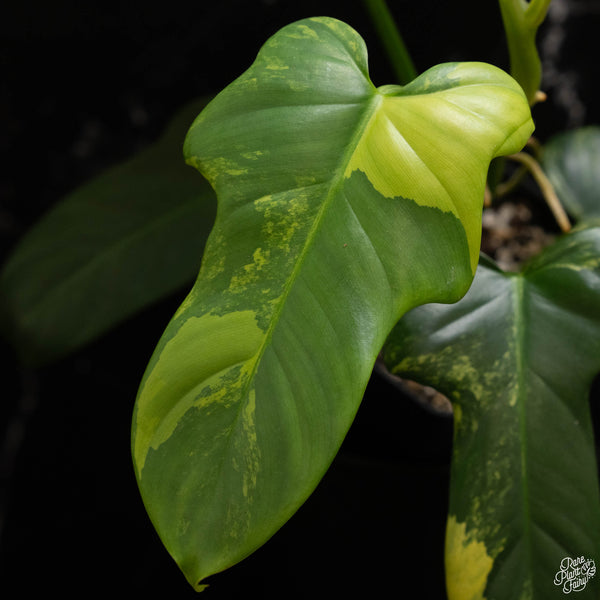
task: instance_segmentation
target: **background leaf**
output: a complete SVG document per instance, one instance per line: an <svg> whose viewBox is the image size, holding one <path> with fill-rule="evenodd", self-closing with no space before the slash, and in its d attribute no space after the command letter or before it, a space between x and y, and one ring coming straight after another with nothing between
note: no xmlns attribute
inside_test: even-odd
<svg viewBox="0 0 600 600"><path fill-rule="evenodd" d="M196 101L183 109L174 119L161 139L152 146L127 162L113 168L75 191L59 203L32 228L15 249L4 266L0 278L0 301L3 330L19 350L22 360L32 364L41 364L61 357L88 343L141 309L192 282L197 272L208 233L213 224L216 205L213 189L200 175L186 165L181 154L181 144L193 118L207 101Z"/></svg>
<svg viewBox="0 0 600 600"><path fill-rule="evenodd" d="M600 220L600 127L594 126L589 126L556 135L544 146L541 163L557 194L568 212L578 221Z"/></svg>
<svg viewBox="0 0 600 600"><path fill-rule="evenodd" d="M339 21L324 18L301 21L283 29L265 44L251 68L221 93L196 120L186 140L186 157L213 183L219 199L218 214L196 285L165 331L140 386L133 423L132 449L142 497L163 541L196 590L206 576L235 564L267 540L311 493L333 459L356 412L376 356L393 324L410 307L430 300L454 301L464 293L472 278L479 246L481 205L488 163L497 153L515 151L524 144L533 127L521 88L501 70L477 63L449 64L432 69L404 88L394 85L376 89L368 78L365 45L356 32Z"/></svg>
<svg viewBox="0 0 600 600"><path fill-rule="evenodd" d="M563 558L584 556L597 562L600 556L600 502L593 435L588 398L591 381L600 368L600 228L591 228L566 235L536 258L519 274L502 272L484 257L470 291L455 306L431 305L415 308L398 323L385 347L385 361L394 373L435 387L453 400L455 428L446 550L446 562L449 600L489 598L502 599L524 597L547 599L564 593L553 582ZM588 583L584 597L597 598L600 580L596 577Z"/></svg>

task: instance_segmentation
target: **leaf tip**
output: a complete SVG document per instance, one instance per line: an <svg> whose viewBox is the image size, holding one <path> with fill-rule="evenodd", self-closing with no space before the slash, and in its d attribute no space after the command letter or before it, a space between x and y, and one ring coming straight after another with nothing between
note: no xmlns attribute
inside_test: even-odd
<svg viewBox="0 0 600 600"><path fill-rule="evenodd" d="M194 590L197 592L202 592L208 588L209 586L208 584L204 584L200 581L197 582L197 583L193 585Z"/></svg>

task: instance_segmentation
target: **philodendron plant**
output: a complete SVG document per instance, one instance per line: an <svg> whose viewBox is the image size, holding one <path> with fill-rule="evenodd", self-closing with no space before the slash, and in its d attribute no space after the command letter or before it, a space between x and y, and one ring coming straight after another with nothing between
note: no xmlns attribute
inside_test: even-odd
<svg viewBox="0 0 600 600"><path fill-rule="evenodd" d="M219 201L216 222L207 242L199 277L158 344L140 387L133 422L133 456L142 496L158 532L191 583L200 590L204 578L239 561L271 537L309 496L331 463L355 415L379 351L395 323L409 309L428 302L455 302L469 289L478 262L482 204L489 162L495 157L520 150L533 130L528 103L518 83L497 68L477 63L444 64L427 71L407 85L375 88L368 77L365 46L356 32L338 20L319 18L291 24L266 42L253 65L204 109L187 134L184 150L187 161L201 171L215 189Z"/></svg>
<svg viewBox="0 0 600 600"><path fill-rule="evenodd" d="M334 458L354 418L378 355L393 373L435 386L453 402L455 430L446 550L447 593L450 600L549 598L576 590L598 597L594 560L600 559L600 501L588 396L591 381L600 368L600 229L597 225L599 133L595 128L557 138L542 150L536 169L548 196L558 195L579 224L516 273L506 273L480 252L482 208L491 161L507 155L529 164L520 153L534 130L530 109L539 99L539 63L533 39L550 1L501 1L514 78L493 65L473 62L441 64L399 85L374 86L369 77L365 44L355 30L333 18L311 18L286 26L265 43L251 67L203 108L185 136L184 157L204 178L177 159L172 132L143 155L70 196L24 240L4 269L2 280L4 311L23 358L36 362L63 355L185 280L195 265L183 262L182 255L204 250L199 276L158 343L140 386L133 417L132 454L141 496L161 539L195 590L203 590L206 578L241 561L274 535L314 490ZM112 295L101 287L116 272L124 301L103 307L85 327L70 331L61 326L72 305ZM40 276L56 290L40 301L26 265L39 264ZM77 224L83 214L102 234L82 245ZM146 191L136 199L111 193L123 180ZM63 252L65 223L81 253ZM412 72L404 51L398 53L399 78ZM373 15L390 25L381 2L369 2ZM172 131L187 128L191 112L185 112ZM110 220L118 206L126 207L124 219ZM398 35L388 38L390 48L403 49ZM206 239L213 218L213 194L219 201L213 228ZM131 247L124 260L114 248ZM170 276L152 277L153 267Z"/></svg>

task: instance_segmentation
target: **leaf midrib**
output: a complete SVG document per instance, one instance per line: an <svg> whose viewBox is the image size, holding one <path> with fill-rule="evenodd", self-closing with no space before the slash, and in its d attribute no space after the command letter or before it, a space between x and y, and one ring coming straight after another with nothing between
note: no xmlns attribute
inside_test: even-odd
<svg viewBox="0 0 600 600"><path fill-rule="evenodd" d="M333 172L332 181L327 194L315 218L304 245L286 282L281 297L274 310L262 343L254 357L254 361L247 380L241 391L239 404L226 441L226 447L232 448L232 436L239 426L241 414L246 405L254 380L262 359L268 347L279 322L280 318L292 289L324 220L324 215L344 184L346 169L358 145L383 99L373 86L374 94L367 104L360 122L356 127L356 131L349 142L347 150L343 154L338 166ZM222 472L225 461L225 452L217 471Z"/></svg>
<svg viewBox="0 0 600 600"><path fill-rule="evenodd" d="M514 356L517 379L517 407L519 423L520 455L523 526L526 551L527 572L532 574L533 560L533 546L531 520L527 438L527 396L526 391L527 387L526 374L526 336L527 322L524 309L526 281L524 275L518 274L510 277L512 285L513 314Z"/></svg>

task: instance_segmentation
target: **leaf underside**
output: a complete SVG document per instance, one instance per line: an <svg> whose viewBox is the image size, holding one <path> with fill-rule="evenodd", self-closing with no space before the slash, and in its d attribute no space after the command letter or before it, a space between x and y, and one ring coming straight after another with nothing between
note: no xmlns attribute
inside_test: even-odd
<svg viewBox="0 0 600 600"><path fill-rule="evenodd" d="M132 452L141 493L150 516L165 545L196 590L204 578L235 564L265 542L297 509L317 485L335 455L355 415L379 349L396 320L409 308L428 301L452 302L464 294L472 279L479 249L481 207L488 163L495 155L520 150L533 128L526 100L519 86L502 71L479 63L440 65L407 85L375 88L368 78L366 48L356 32L341 22L321 17L289 25L267 41L251 68L221 93L196 119L186 139L185 156L212 183L218 198L217 220L208 242L198 280L162 336L141 383L133 421Z"/></svg>
<svg viewBox="0 0 600 600"><path fill-rule="evenodd" d="M483 258L472 286L464 298L453 306L434 304L413 309L397 324L385 346L385 362L395 374L433 386L449 397L454 405L455 428L446 552L448 600L468 600L478 598L550 598L563 595L563 589L553 582L564 557L598 560L600 556L600 505L594 442L589 406L589 387L600 365L600 228L589 228L566 235L526 266L520 274L502 272L488 259ZM598 577L587 582L585 597L598 597Z"/></svg>

